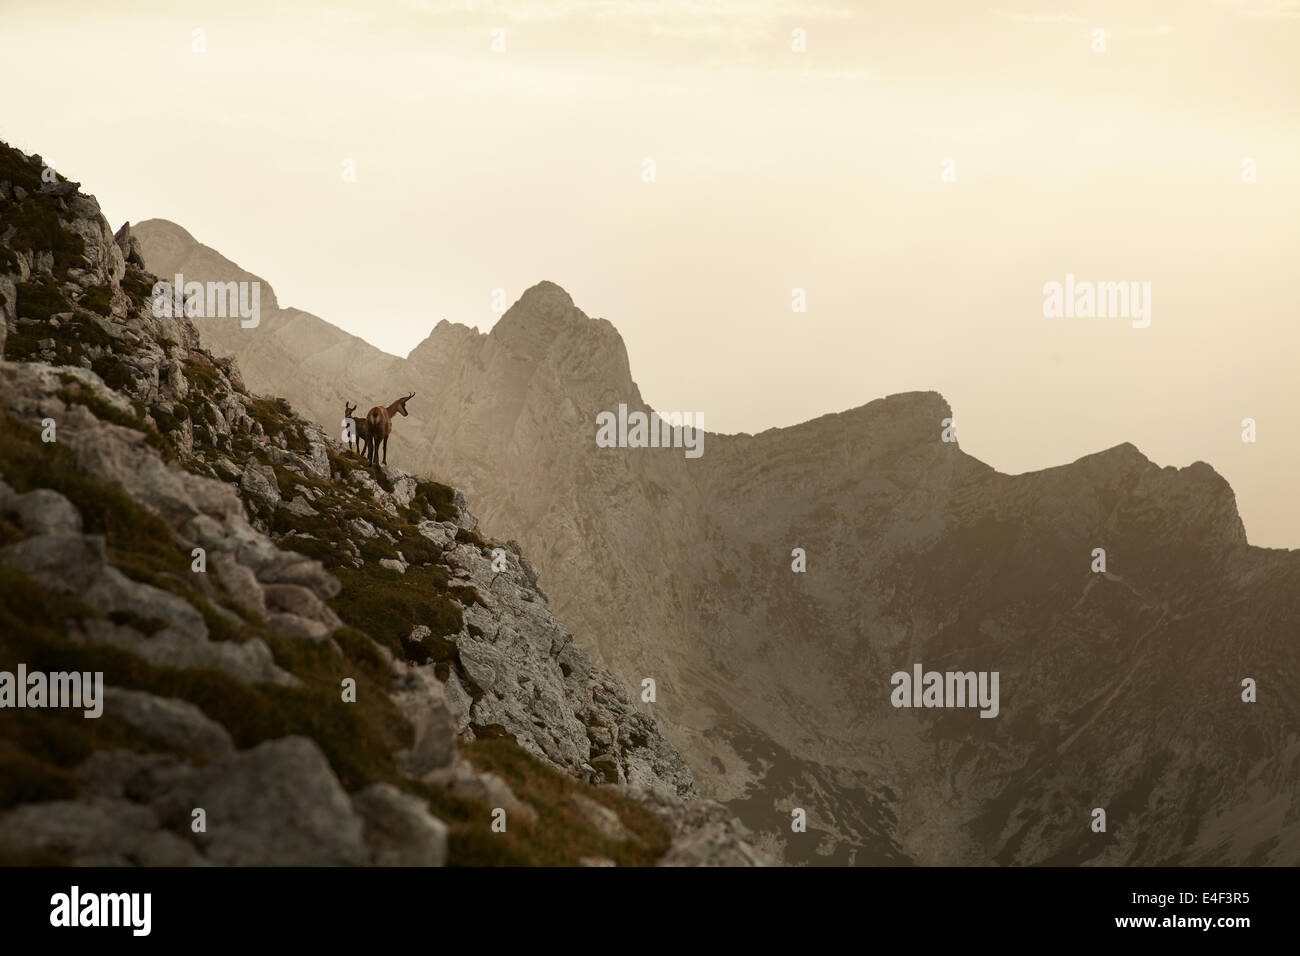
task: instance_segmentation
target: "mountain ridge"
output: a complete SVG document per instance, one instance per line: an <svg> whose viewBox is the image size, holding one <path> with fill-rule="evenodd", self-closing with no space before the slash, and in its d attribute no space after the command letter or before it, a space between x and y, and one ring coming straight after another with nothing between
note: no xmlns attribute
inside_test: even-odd
<svg viewBox="0 0 1300 956"><path fill-rule="evenodd" d="M565 319L577 319L570 325L579 328L590 322L602 331L616 337L622 360L617 370L629 369L626 380L637 398L628 405L648 410L631 378L625 345L615 326L607 319L588 316L577 307L569 293L553 281L543 279L528 287L487 333L445 318L439 320L427 336L407 353L403 360L437 368L447 361L447 356L436 352L481 345L491 340L508 317L504 335L511 346L519 341L516 329L529 326L529 320L540 318L553 331L562 331ZM909 390L875 398L845 409L828 411L796 424L772 426L757 432L719 432L703 429L711 439L777 437L827 421L851 421L858 413L864 416L881 402L934 395L939 418L953 417L953 409L940 392L933 390ZM184 237L241 275L256 278L269 293L273 309L278 309L273 288L265 279L245 270L193 237L185 228L167 219L154 218L134 224L135 237L140 238L155 258L167 264L166 273L173 264L183 265L187 260L168 253L168 238ZM404 358L388 352L310 312L289 306L282 311L311 328L312 335L329 339L335 335L345 337L348 345L360 346L391 359ZM1126 441L1081 456L1075 460L1030 471L1013 473L997 471L995 466L980 463L1010 478L1038 474L1078 464L1130 448L1148 462L1152 461L1130 442ZM1158 466L1183 470L1200 465L1206 467L1227 484L1211 463L1198 460L1183 466ZM546 338L542 335L524 335L525 344Z"/></svg>
<svg viewBox="0 0 1300 956"><path fill-rule="evenodd" d="M661 691L655 710L668 737L685 755L704 794L721 800L793 862L1240 862L1247 851L1279 862L1293 852L1300 832L1280 823L1281 839L1248 824L1252 795L1238 782L1261 770L1235 741L1253 733L1287 753L1284 713L1296 713L1294 694L1285 693L1277 711L1251 710L1217 672L1297 670L1286 621L1296 614L1300 553L1249 546L1230 485L1207 464L1160 467L1127 442L1039 472L1005 475L941 437L952 407L937 391L904 392L755 435L704 433L704 457L690 462L677 451L594 447L595 414L621 404L648 411L628 371L626 351L550 283L512 305L504 336L482 333L388 370L394 382L418 393L389 450L397 460L450 476L482 503L484 528L509 527L536 561L558 613L589 641L601 662L630 684L652 675ZM890 708L888 679L895 670L940 660L1002 673L1005 698L999 719L966 725L959 716ZM345 389L365 387L342 366L300 376L288 349L265 372L295 403L329 410ZM1098 787L1110 792L1133 820L1111 839L1091 840L1086 824L1063 821L1061 807ZM1130 782L1148 775L1166 791L1194 771L1212 792L1170 808ZM1214 819L1238 819L1237 851L1183 837L1213 832ZM1161 663L1174 646L1196 646L1209 664L1169 672ZM256 333L214 331L241 358L267 348ZM799 805L809 810L809 836L793 838L780 818ZM1058 747L1092 767L1093 783L1083 780ZM1276 772L1274 788L1300 776L1294 759ZM1195 717L1179 708L1210 695ZM543 319L527 330L533 307Z"/></svg>

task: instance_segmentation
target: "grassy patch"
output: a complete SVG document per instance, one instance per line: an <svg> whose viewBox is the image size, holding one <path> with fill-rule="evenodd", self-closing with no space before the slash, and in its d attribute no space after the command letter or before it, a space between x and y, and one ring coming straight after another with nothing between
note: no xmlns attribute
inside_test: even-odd
<svg viewBox="0 0 1300 956"><path fill-rule="evenodd" d="M78 792L78 785L70 772L18 750L0 752L0 812L23 803L69 799L74 798Z"/></svg>
<svg viewBox="0 0 1300 956"><path fill-rule="evenodd" d="M191 352L188 358L183 361L183 368L187 381L202 394L210 395L217 394L225 390L222 374L209 357L201 352Z"/></svg>
<svg viewBox="0 0 1300 956"><path fill-rule="evenodd" d="M167 459L175 459L178 454L174 444L159 432L157 428L138 413L129 413L104 399L91 387L70 377L64 379L67 384L55 393L67 405L80 405L90 410L96 418L141 432L145 435L146 443Z"/></svg>
<svg viewBox="0 0 1300 956"><path fill-rule="evenodd" d="M521 820L508 820L506 834L487 834L498 841L515 833L516 846L505 848L527 865L576 865L581 857L607 857L622 865L652 865L668 850L671 840L667 827L651 810L616 792L584 784L530 755L509 735L477 740L463 747L461 752L477 770L495 773L505 779L516 796L538 809L540 819L533 825ZM606 839L588 822L571 798L576 792L612 810L635 838L620 842ZM452 823L450 841L454 857L457 850L470 857L486 850L477 833L467 833ZM482 831L488 832L487 821L481 822ZM474 863L492 862L481 858Z"/></svg>
<svg viewBox="0 0 1300 956"><path fill-rule="evenodd" d="M0 515L0 548L26 539L28 535L18 524L4 515Z"/></svg>
<svg viewBox="0 0 1300 956"><path fill-rule="evenodd" d="M34 158L29 158L19 150L0 140L0 180L7 180L15 186L20 186L29 193L37 192L41 185L42 164Z"/></svg>
<svg viewBox="0 0 1300 956"><path fill-rule="evenodd" d="M112 287L107 284L90 287L82 295L80 301L84 307L101 315L111 315Z"/></svg>
<svg viewBox="0 0 1300 956"><path fill-rule="evenodd" d="M64 275L69 268L84 265L85 241L81 236L61 224L58 200L48 195L33 193L21 202L8 203L0 214L0 234L12 227L17 230L8 243L12 248L34 253L52 252L55 275Z"/></svg>
<svg viewBox="0 0 1300 956"><path fill-rule="evenodd" d="M149 305L152 299L153 291L153 278L136 266L128 265L124 276L120 283L120 287L128 296L137 311Z"/></svg>
<svg viewBox="0 0 1300 956"><path fill-rule="evenodd" d="M168 525L157 515L135 502L118 486L87 475L78 470L73 452L59 443L41 443L38 430L6 413L0 419L0 456L6 481L19 493L39 488L51 488L68 498L81 514L85 533L105 536L108 562L133 579L167 590L192 603L204 616L212 640L243 640L259 631L260 622L247 620L237 626L219 612L193 583L189 554L174 538ZM227 609L243 616L237 605L224 600Z"/></svg>
<svg viewBox="0 0 1300 956"><path fill-rule="evenodd" d="M292 409L286 400L272 397L249 398L246 404L249 415L260 424L268 437L275 437L281 434L291 422Z"/></svg>
<svg viewBox="0 0 1300 956"><path fill-rule="evenodd" d="M54 314L73 312L73 305L52 282L43 279L38 281L20 282L16 284L17 299L16 308L18 316L46 322Z"/></svg>
<svg viewBox="0 0 1300 956"><path fill-rule="evenodd" d="M377 567L355 569L339 568L334 572L344 586L330 604L345 623L365 631L401 658L406 654L406 641L415 625L423 624L431 629L433 635L422 643L428 647L427 660L449 660L454 648L453 642L438 643L440 639L459 633L464 624L461 605L448 593L448 574L443 568L432 567L411 567L403 574Z"/></svg>
<svg viewBox="0 0 1300 956"><path fill-rule="evenodd" d="M91 368L113 390L129 394L134 383L134 374L130 366L115 355L110 353L92 360Z"/></svg>
<svg viewBox="0 0 1300 956"><path fill-rule="evenodd" d="M341 660L331 646L286 638L276 639L277 660L305 682L298 688L246 684L218 670L157 668L132 654L110 646L74 644L55 631L53 621L92 615L87 609L72 609L64 598L49 593L23 575L0 568L0 659L24 661L32 671L103 671L106 685L121 686L191 702L227 729L241 749L296 733L316 739L345 788L352 792L380 779L395 782L399 778L391 754L411 744L413 731L386 694L386 684L376 683L374 660ZM28 756L54 767L74 766L95 750L108 746L149 747L148 742L129 735L107 715L97 720L83 720L79 713L56 711L14 711L34 716L29 725L16 727L7 717L4 731ZM357 703L344 703L341 698L341 677L354 677L358 685Z"/></svg>
<svg viewBox="0 0 1300 956"><path fill-rule="evenodd" d="M441 483L430 481L422 481L417 484L416 493L410 506L423 516L431 509L438 521L457 521L458 513L454 503L455 489Z"/></svg>

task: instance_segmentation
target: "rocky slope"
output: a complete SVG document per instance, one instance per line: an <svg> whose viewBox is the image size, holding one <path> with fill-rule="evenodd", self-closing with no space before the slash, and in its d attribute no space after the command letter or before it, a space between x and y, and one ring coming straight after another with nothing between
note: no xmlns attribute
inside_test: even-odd
<svg viewBox="0 0 1300 956"><path fill-rule="evenodd" d="M0 710L0 857L7 862L202 864L764 863L744 826L716 803L697 799L690 770L621 681L597 666L557 619L518 544L481 535L463 493L394 468L372 469L280 399L249 394L236 363L206 352L190 319L154 316L138 244L126 226L114 237L93 198L59 176L44 182L41 161L0 144L0 654L0 670L103 672L104 716L54 709ZM506 832L491 828L497 807L506 811Z"/></svg>
<svg viewBox="0 0 1300 956"><path fill-rule="evenodd" d="M584 315L558 285L543 283L528 290L487 335L444 322L404 361L351 342L349 359L332 364L317 345L343 335L314 316L270 317L256 331L204 324L199 333L219 351L281 367L305 356L285 394L324 420L344 398L368 404L414 388L418 394L391 450L398 464L444 474L482 503L485 529L510 528L540 569L559 616L628 685L653 676L660 690L654 713L691 765L702 792L725 802L791 860L838 863L1294 863L1300 860L1300 673L1295 642L1300 554L1249 547L1229 487L1207 464L1160 468L1128 444L1040 473L1003 476L940 437L950 406L936 393L908 393L762 435L706 435L703 458L687 461L680 451L596 448L594 416L623 402L644 410L621 339L610 323ZM998 670L1002 713L989 721L970 711L893 709L890 676L917 663L945 670ZM203 271L204 248L157 222L142 230L144 258L162 273L182 262ZM1240 700L1246 677L1272 689L1255 704ZM808 812L808 834L789 831L794 807ZM1108 808L1108 833L1092 833L1090 813ZM791 572L793 548L806 549L808 572ZM1096 547L1107 550L1107 571L1092 571ZM353 361L388 377L352 377ZM177 245L167 249L153 237L169 229Z"/></svg>

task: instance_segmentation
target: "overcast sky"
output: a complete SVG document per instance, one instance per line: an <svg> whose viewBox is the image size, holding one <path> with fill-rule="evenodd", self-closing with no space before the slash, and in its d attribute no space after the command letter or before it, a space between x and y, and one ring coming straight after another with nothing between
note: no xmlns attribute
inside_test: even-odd
<svg viewBox="0 0 1300 956"><path fill-rule="evenodd" d="M1004 472L1036 470L1131 440L1161 466L1207 460L1233 484L1252 543L1299 548L1300 376L1300 2L1288 0L1146 3L891 3L761 0L541 0L504 4L425 0L323 5L242 0L200 3L47 0L7 7L0 43L0 137L47 159L98 197L115 229L124 219L168 218L274 285L281 304L306 309L403 356L442 318L490 329L494 288L511 300L541 278L564 285L582 309L619 327L645 398L659 409L701 411L710 430L759 432L911 389L938 389L955 408L962 447ZM1044 318L1043 283L1077 279L1152 283L1151 327L1137 330L1124 318ZM1258 443L1240 441L1244 417L1257 419ZM792 312L792 289L806 289L807 312ZM794 30L806 31L806 53L791 50ZM1253 160L1258 182L1242 182L1244 160ZM493 52L493 29L504 29L505 53ZM643 182L645 159L654 160L657 182ZM1094 52L1094 29L1105 29L1105 52ZM346 159L355 162L356 182L341 177Z"/></svg>

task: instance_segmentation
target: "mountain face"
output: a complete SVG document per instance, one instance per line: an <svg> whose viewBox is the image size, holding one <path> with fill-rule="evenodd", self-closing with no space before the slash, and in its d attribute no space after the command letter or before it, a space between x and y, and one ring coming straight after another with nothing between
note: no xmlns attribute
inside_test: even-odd
<svg viewBox="0 0 1300 956"><path fill-rule="evenodd" d="M150 294L157 278L144 270L129 226L112 234L94 199L63 178L45 182L41 161L0 144L0 632L0 862L118 865L764 864L748 830L719 804L698 798L690 769L624 683L594 662L554 613L518 543L482 535L463 492L392 467L372 468L279 397L250 394L236 362L205 350L190 319L154 314ZM77 709L49 709L56 675L86 674Z"/></svg>
<svg viewBox="0 0 1300 956"><path fill-rule="evenodd" d="M1250 547L1229 485L1206 464L1163 469L1126 444L1047 471L1008 477L971 457L942 435L952 409L935 393L905 393L761 435L705 435L703 457L688 460L680 449L601 448L595 443L596 415L619 407L646 411L615 327L583 314L560 287L546 281L528 290L487 335L443 321L404 361L359 344L335 362L340 332L321 320L285 309L250 331L209 319L197 324L206 345L240 360L254 388L278 392L331 427L345 398L366 406L415 390L411 417L397 422L389 454L406 468L446 475L479 504L485 530L509 529L535 561L557 614L628 687L655 680L654 715L689 762L701 792L724 803L791 863L1095 864L1300 863L1300 743L1296 623L1300 609L1300 553ZM969 707L894 706L895 674L915 671L998 675L997 716ZM178 227L153 221L136 227L150 269L206 280L236 276L202 246L154 241ZM808 832L792 831L792 814L804 810Z"/></svg>

